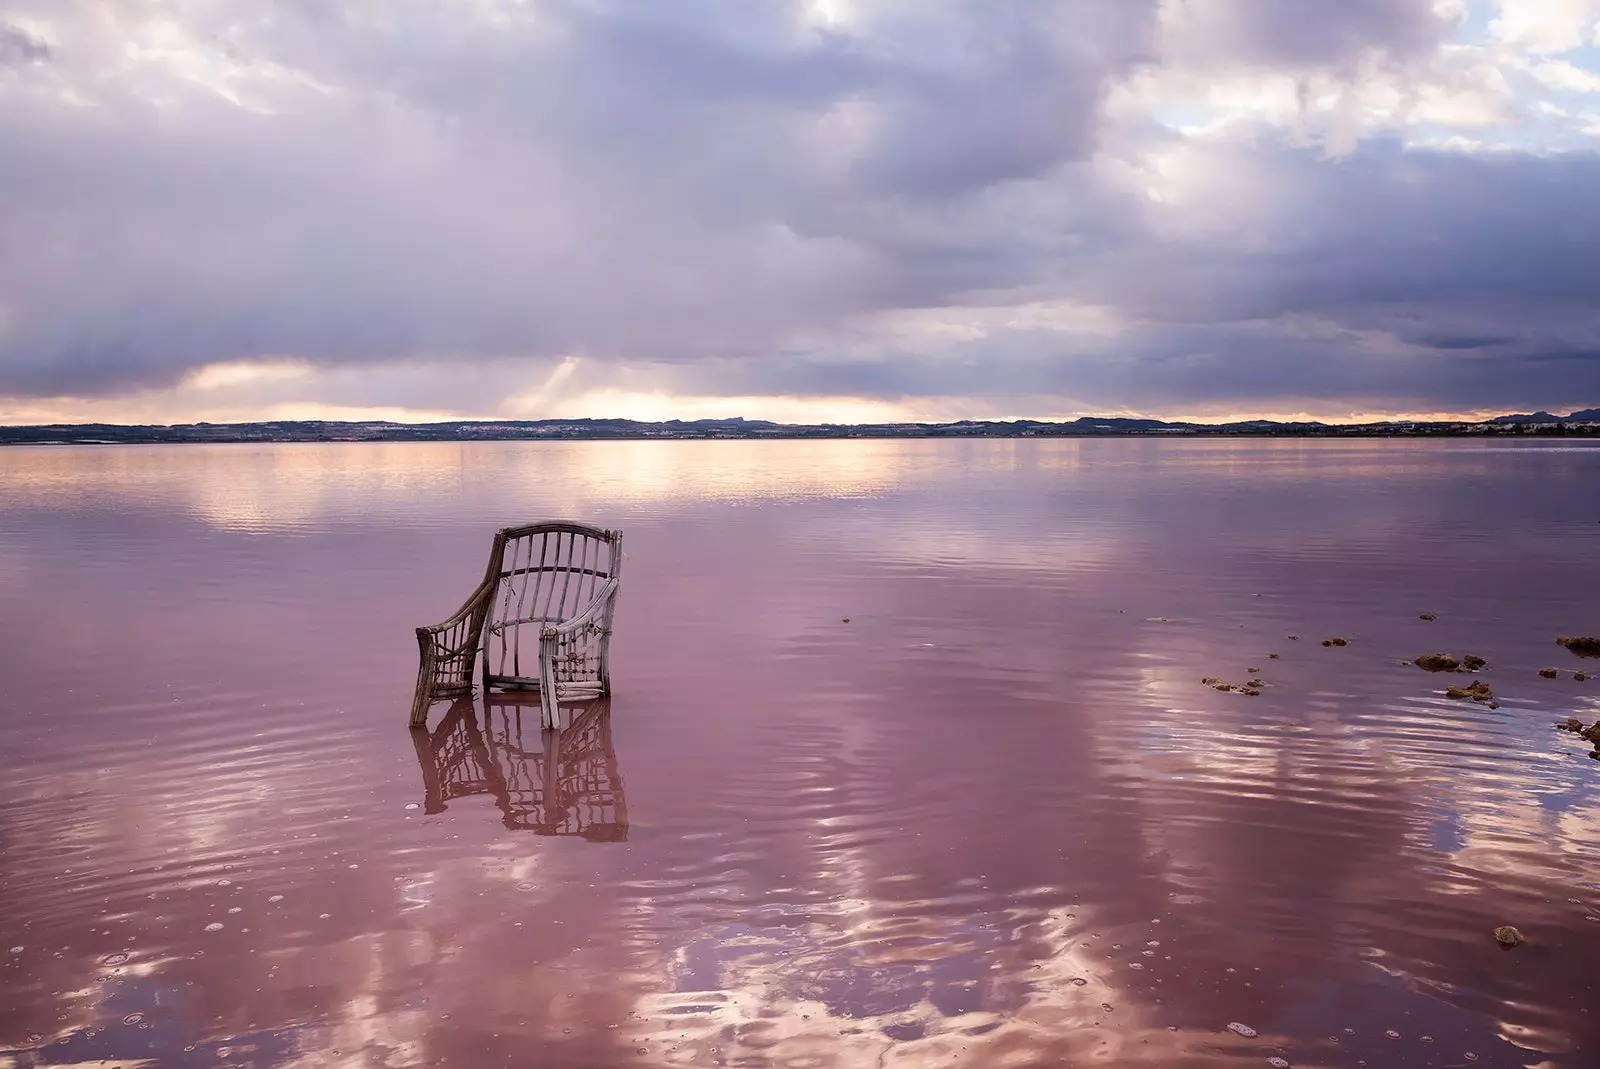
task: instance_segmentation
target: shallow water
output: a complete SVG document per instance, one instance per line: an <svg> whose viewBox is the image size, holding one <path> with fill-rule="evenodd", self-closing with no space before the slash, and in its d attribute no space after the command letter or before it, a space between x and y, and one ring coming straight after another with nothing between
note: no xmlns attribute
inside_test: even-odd
<svg viewBox="0 0 1600 1069"><path fill-rule="evenodd" d="M1600 632L1600 449L1482 441L1017 441L218 446L0 449L0 1066L1260 1066L1592 1066L1600 1045L1600 762L1553 720L1600 718L1600 684L1553 637ZM495 527L557 514L625 529L628 554L614 649L616 692L557 737L540 735L537 710L501 703L439 706L424 737L405 729L416 656L412 627L444 618L474 584ZM1447 681L1400 662L1432 649L1483 654L1500 708L1443 697ZM1212 691L1201 676L1243 682L1259 667L1260 697ZM1491 933L1514 923L1530 941L1506 952Z"/></svg>

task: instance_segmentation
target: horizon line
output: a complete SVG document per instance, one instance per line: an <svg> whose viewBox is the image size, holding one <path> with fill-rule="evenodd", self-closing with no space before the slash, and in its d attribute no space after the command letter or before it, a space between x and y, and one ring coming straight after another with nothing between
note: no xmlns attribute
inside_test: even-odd
<svg viewBox="0 0 1600 1069"><path fill-rule="evenodd" d="M1067 417L999 417L944 420L913 419L848 422L841 421L791 422L734 415L686 419L678 417L652 420L623 416L564 416L529 418L503 417L461 417L419 420L377 419L268 418L245 420L198 420L175 422L111 422L107 421L0 423L4 430L102 428L126 430L213 427L219 428L282 425L430 427L462 425L493 425L510 426L607 423L646 426L675 425L741 424L780 428L834 428L991 426L1013 424L1056 426L1101 422L1148 423L1175 426L1218 427L1249 425L1355 427L1403 424L1476 425L1511 419L1538 420L1542 415L1551 421L1600 420L1600 405L1592 408L1573 408L1566 416L1541 409L1530 412L1502 412L1496 415L1387 415L1374 419L1307 418L1287 419L1270 416L1198 417L1169 417L1127 414L1090 414Z"/></svg>

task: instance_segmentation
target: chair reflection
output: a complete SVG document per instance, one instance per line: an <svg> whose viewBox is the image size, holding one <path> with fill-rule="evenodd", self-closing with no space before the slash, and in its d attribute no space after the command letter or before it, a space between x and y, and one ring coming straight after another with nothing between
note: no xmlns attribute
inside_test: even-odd
<svg viewBox="0 0 1600 1069"><path fill-rule="evenodd" d="M411 729L423 777L425 813L442 813L454 799L483 794L492 795L508 830L528 830L541 835L576 836L595 842L625 842L628 831L626 799L611 737L609 697L599 697L572 707L569 725L557 730L540 730L542 712L538 694L492 693L486 696L457 698L434 730Z"/></svg>

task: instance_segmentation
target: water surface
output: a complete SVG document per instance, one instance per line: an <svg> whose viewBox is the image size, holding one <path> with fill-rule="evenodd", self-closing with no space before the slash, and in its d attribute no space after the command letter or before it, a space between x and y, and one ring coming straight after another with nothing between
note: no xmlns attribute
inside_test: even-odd
<svg viewBox="0 0 1600 1069"><path fill-rule="evenodd" d="M1600 632L1600 450L1539 443L1340 441L950 441L367 444L2 449L0 463L0 1066L1259 1066L1593 1066L1600 1047L1600 762L1555 719L1600 720L1600 684L1553 637ZM414 626L448 616L476 581L494 528L556 515L625 529L612 700L574 709L561 736L541 734L537 710L504 701L440 704L421 736L405 729L415 668ZM1499 707L1444 698L1447 682L1401 662L1431 650L1482 654ZM1530 942L1507 953L1490 933L1515 923ZM1265 679L1256 698L1201 685Z"/></svg>

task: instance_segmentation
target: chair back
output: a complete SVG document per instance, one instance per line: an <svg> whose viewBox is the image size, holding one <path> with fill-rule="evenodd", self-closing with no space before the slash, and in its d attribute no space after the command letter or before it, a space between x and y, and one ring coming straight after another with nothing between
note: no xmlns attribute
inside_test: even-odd
<svg viewBox="0 0 1600 1069"><path fill-rule="evenodd" d="M587 608L609 579L620 577L621 557L621 531L610 531L574 522L554 521L501 530L497 533L485 579L496 579L482 640L487 678L529 678L538 676L540 630L569 620ZM598 626L609 634L612 609L608 606Z"/></svg>

